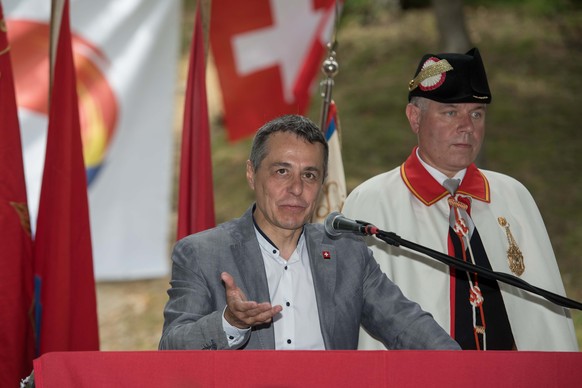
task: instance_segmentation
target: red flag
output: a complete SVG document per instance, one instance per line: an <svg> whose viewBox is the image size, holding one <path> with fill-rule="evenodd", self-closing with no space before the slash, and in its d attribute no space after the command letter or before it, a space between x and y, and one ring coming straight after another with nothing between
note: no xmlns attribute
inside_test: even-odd
<svg viewBox="0 0 582 388"><path fill-rule="evenodd" d="M211 46L222 91L225 124L231 141L253 134L261 125L279 115L290 113L304 114L309 106L310 88L320 68L325 46L333 26L335 0L221 0L212 4L211 31Z"/></svg>
<svg viewBox="0 0 582 388"><path fill-rule="evenodd" d="M35 244L35 261L37 305L38 309L39 354L55 351L99 350L99 345L95 288L93 269L87 193L87 180L83 159L75 71L73 59L69 15L69 1L64 0L64 4L53 0L51 42L56 45L50 101L46 154L38 214Z"/></svg>
<svg viewBox="0 0 582 388"><path fill-rule="evenodd" d="M32 242L30 232L20 133L9 47L2 7L0 3L0 232L0 379L0 386L16 387L21 379L29 375L32 370L32 360L34 356L34 344L32 320L30 315L33 297L32 256Z"/></svg>
<svg viewBox="0 0 582 388"><path fill-rule="evenodd" d="M190 58L184 110L179 183L177 240L189 235L213 227L215 222L210 142L210 133L207 102L205 67L205 52L200 10L197 4L196 18L190 52Z"/></svg>

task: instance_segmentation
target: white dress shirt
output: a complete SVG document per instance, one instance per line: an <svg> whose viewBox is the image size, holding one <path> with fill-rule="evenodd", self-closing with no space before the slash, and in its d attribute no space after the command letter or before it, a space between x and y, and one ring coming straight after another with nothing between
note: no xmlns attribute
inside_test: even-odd
<svg viewBox="0 0 582 388"><path fill-rule="evenodd" d="M284 309L273 318L275 341L275 350L324 350L325 347L321 331L313 281L305 239L303 233L300 237L296 249L288 260L281 257L278 248L255 227L256 235L260 246L264 263L272 306L281 305ZM250 329L239 329L230 325L223 316L223 325L230 347L236 347L242 345L246 340L246 336L250 334Z"/></svg>

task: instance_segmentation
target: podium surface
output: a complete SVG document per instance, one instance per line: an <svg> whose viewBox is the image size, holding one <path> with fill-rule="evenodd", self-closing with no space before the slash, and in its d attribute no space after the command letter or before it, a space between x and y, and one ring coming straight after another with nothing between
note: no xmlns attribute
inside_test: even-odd
<svg viewBox="0 0 582 388"><path fill-rule="evenodd" d="M582 385L582 353L576 352L444 351L143 351L103 352L62 352L48 353L34 360L35 387L236 387L412 387L568 387Z"/></svg>

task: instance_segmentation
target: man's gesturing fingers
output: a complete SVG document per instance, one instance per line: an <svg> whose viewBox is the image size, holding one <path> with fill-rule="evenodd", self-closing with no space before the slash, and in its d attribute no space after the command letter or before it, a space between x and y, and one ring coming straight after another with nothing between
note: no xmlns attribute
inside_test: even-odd
<svg viewBox="0 0 582 388"><path fill-rule="evenodd" d="M226 320L232 325L239 328L247 328L256 325L266 323L271 321L272 317L282 310L282 306L271 306L269 302L258 303L254 301L247 301L246 296L236 285L233 278L230 274L223 272L221 278L225 285L227 307L224 314Z"/></svg>

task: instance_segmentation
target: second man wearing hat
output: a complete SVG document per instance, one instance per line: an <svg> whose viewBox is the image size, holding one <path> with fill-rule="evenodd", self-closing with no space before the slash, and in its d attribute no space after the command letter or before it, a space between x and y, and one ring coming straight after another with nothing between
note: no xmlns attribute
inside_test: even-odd
<svg viewBox="0 0 582 388"><path fill-rule="evenodd" d="M406 107L406 115L419 144L401 166L372 178L360 185L348 197L342 212L348 217L367 221L386 231L395 232L403 238L495 271L511 273L536 286L564 295L564 288L549 238L539 211L531 195L523 185L509 176L477 168L474 163L484 139L487 106L492 100L483 63L478 50L474 48L465 54L427 54L421 60L414 77L409 84L409 103ZM399 286L407 297L418 302L465 349L490 350L554 350L577 351L578 345L569 311L519 289L466 272L452 269L428 257L370 239L371 247L384 272ZM382 349L382 345L362 331L360 337L360 349Z"/></svg>

